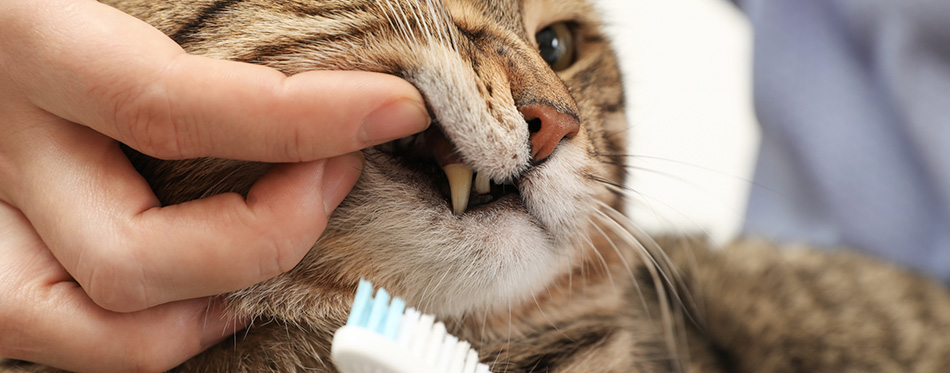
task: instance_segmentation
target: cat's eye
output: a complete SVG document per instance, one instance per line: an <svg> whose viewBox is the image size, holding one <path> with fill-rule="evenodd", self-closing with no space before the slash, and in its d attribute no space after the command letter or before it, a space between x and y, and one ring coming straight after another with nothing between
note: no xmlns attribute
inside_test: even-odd
<svg viewBox="0 0 950 373"><path fill-rule="evenodd" d="M565 22L558 22L548 26L540 31L535 35L541 57L556 71L560 71L569 67L574 63L575 55L575 43L573 31L569 25Z"/></svg>

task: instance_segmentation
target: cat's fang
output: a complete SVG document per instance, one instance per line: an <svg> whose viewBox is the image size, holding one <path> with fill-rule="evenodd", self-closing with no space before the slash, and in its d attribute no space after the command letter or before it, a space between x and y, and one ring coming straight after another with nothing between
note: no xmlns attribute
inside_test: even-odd
<svg viewBox="0 0 950 373"><path fill-rule="evenodd" d="M456 163L446 164L443 168L448 180L451 192L451 201L454 213L457 215L464 213L468 206L469 196L471 191L473 175L473 169L465 164Z"/></svg>
<svg viewBox="0 0 950 373"><path fill-rule="evenodd" d="M491 189L491 180L486 173L478 173L475 177L474 185L474 189L477 194L486 194L490 193Z"/></svg>

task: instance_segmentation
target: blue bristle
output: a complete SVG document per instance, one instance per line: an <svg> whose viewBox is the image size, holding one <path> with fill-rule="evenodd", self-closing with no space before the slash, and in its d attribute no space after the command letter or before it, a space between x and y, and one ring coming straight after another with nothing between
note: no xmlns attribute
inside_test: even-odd
<svg viewBox="0 0 950 373"><path fill-rule="evenodd" d="M459 358L463 352L466 356L460 358L466 360L463 371L468 372L491 372L485 364L477 364L477 354L467 342L459 342L457 338L447 333L444 324L435 321L434 316L422 313L412 308L407 309L405 301L398 297L391 297L385 289L379 288L373 296L374 288L371 282L361 279L358 285L353 304L346 325L368 330L394 342L394 346L404 349L406 353L423 353L427 360L419 360L421 364L435 365L439 369L445 370L452 366L452 358ZM400 335L400 325L405 329ZM459 361L458 366L462 366Z"/></svg>
<svg viewBox="0 0 950 373"><path fill-rule="evenodd" d="M385 289L381 288L376 291L375 297L373 296L374 288L371 282L363 279L359 283L352 308L346 325L361 327L375 332L395 342L406 306L405 301L398 297L391 297Z"/></svg>
<svg viewBox="0 0 950 373"><path fill-rule="evenodd" d="M386 320L384 329L382 333L385 338L395 341L399 328L399 326L406 304L400 297L396 297L392 300Z"/></svg>
<svg viewBox="0 0 950 373"><path fill-rule="evenodd" d="M369 316L369 310L367 309L372 301L373 285L368 281L362 279L359 283L353 305L347 321L346 325L359 326L364 326L367 324Z"/></svg>
<svg viewBox="0 0 950 373"><path fill-rule="evenodd" d="M366 328L377 333L381 333L383 325L382 324L387 313L389 300L390 296L383 287L377 290L375 298L373 302L372 308Z"/></svg>

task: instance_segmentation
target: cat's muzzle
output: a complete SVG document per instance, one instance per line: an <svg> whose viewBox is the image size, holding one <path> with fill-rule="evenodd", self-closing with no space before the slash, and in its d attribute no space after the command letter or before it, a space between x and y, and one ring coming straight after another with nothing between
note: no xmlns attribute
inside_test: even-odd
<svg viewBox="0 0 950 373"><path fill-rule="evenodd" d="M438 191L444 196L456 215L460 215L472 209L488 206L506 196L513 195L520 199L520 193L517 186L518 178L499 183L486 176L478 173L477 169L466 163L459 154L455 145L447 138L438 122L433 122L429 129L421 133L383 144L375 148L381 152L388 154L401 161L403 166L418 170L431 177Z"/></svg>

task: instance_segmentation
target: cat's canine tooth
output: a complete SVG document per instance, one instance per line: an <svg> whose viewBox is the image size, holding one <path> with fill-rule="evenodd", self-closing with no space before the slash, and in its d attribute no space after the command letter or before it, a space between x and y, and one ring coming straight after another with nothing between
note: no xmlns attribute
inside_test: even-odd
<svg viewBox="0 0 950 373"><path fill-rule="evenodd" d="M467 208L469 197L471 191L473 174L473 169L465 164L457 163L446 164L443 169L448 179L451 192L451 199L453 210L456 215L461 215Z"/></svg>
<svg viewBox="0 0 950 373"><path fill-rule="evenodd" d="M478 173L475 177L474 185L474 189L477 194L486 194L490 193L490 188L491 188L490 184L491 180L487 175L487 173Z"/></svg>

